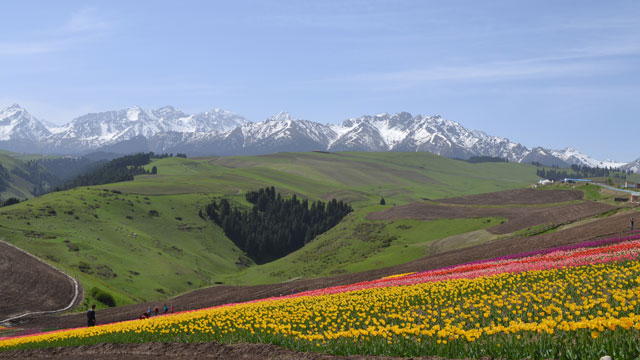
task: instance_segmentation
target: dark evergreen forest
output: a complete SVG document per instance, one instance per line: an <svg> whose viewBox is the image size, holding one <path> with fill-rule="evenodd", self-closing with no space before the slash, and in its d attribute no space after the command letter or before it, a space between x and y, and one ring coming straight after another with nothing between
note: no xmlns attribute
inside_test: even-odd
<svg viewBox="0 0 640 360"><path fill-rule="evenodd" d="M226 235L241 249L258 264L269 262L286 255L302 247L316 236L322 234L336 225L352 210L351 206L345 202L334 199L326 203L321 201L310 202L306 199L300 200L294 195L289 198L285 198L275 191L275 187L269 187L256 191L250 191L246 193L245 197L253 206L251 210L246 210L231 206L227 199L215 200L205 207L206 215L222 228Z"/></svg>
<svg viewBox="0 0 640 360"><path fill-rule="evenodd" d="M65 190L80 186L100 185L110 183L133 180L135 175L150 174L150 171L145 170L143 166L149 164L154 154L152 153L142 153L120 157L98 166L89 171L70 180L58 188L58 190Z"/></svg>

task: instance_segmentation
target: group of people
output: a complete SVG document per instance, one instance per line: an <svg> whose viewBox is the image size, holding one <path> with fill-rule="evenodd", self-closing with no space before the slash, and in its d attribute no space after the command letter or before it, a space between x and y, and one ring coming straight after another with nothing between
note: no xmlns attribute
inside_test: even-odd
<svg viewBox="0 0 640 360"><path fill-rule="evenodd" d="M149 306L146 312L142 314L139 318L140 319L146 319L152 316L156 316L160 314L160 310L159 307L154 307L156 308L152 310L151 306ZM174 307L172 303L169 308L165 303L161 314L174 313Z"/></svg>
<svg viewBox="0 0 640 360"><path fill-rule="evenodd" d="M95 304L90 307L87 313L87 323L89 327L96 325L96 314L95 310L96 306ZM160 310L157 306L153 311L150 305L146 312L141 315L138 319L146 319L152 316L156 316L160 314ZM174 313L174 307L172 303L169 307L165 303L161 314Z"/></svg>

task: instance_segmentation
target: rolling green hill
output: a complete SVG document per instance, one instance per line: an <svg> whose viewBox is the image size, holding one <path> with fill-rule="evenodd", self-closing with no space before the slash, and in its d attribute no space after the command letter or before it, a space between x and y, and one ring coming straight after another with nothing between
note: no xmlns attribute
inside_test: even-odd
<svg viewBox="0 0 640 360"><path fill-rule="evenodd" d="M111 293L119 304L165 297L217 282L236 284L275 282L301 276L315 276L387 266L411 260L433 251L429 244L435 240L485 228L496 224L497 218L424 221L373 222L363 220L366 213L379 209L380 198L384 196L388 206L416 201L523 187L538 179L533 166L507 163L489 163L473 164L424 153L281 153L264 156L219 158L167 158L154 161L148 167L157 166L158 174L137 176L134 181L74 189L45 195L25 202L0 209L0 237L44 259L79 279L88 293L95 287ZM215 197L227 197L238 206L249 206L244 197L245 191L274 185L278 192L288 195L296 194L311 200L336 198L350 202L355 211L334 228L299 250L272 263L256 266L232 243L212 221L199 216L199 211Z"/></svg>

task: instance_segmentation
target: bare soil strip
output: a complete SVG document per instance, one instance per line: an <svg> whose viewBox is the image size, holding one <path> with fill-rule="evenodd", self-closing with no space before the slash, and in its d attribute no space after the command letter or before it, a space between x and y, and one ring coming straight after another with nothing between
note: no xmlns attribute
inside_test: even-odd
<svg viewBox="0 0 640 360"><path fill-rule="evenodd" d="M419 202L406 205L392 207L381 211L368 214L366 218L370 220L387 220L408 219L431 220L452 218L497 217L505 217L509 220L503 224L489 228L488 231L497 234L506 234L540 224L561 224L569 221L573 221L603 213L618 208L614 206L588 201L583 203L560 206L540 207L475 207L437 205Z"/></svg>
<svg viewBox="0 0 640 360"><path fill-rule="evenodd" d="M523 189L516 189L497 192L434 200L440 203L450 204L471 205L531 205L557 203L581 200L584 198L584 192L576 190L545 190Z"/></svg>
<svg viewBox="0 0 640 360"><path fill-rule="evenodd" d="M49 359L53 358L66 359L106 360L115 359L129 360L150 359L254 359L259 360L270 359L283 360L287 359L318 360L340 359L361 360L375 359L380 360L399 360L408 358L365 356L334 356L325 354L309 352L298 352L267 344L248 344L244 343L228 345L216 343L185 344L181 343L145 343L143 344L103 344L65 348L61 348L0 352L0 359ZM439 357L416 357L410 359L423 360L445 360Z"/></svg>
<svg viewBox="0 0 640 360"><path fill-rule="evenodd" d="M78 282L67 274L55 268L34 256L10 244L0 240L0 271L2 275L0 283L0 324L6 324L28 316L50 314L61 312L68 310L80 300L80 288Z"/></svg>

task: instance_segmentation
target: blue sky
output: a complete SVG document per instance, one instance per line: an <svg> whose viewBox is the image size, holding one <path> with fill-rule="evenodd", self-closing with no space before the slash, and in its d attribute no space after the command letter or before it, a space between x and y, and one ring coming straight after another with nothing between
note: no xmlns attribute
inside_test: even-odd
<svg viewBox="0 0 640 360"><path fill-rule="evenodd" d="M35 1L3 2L0 7L0 108L18 102L39 118L62 124L89 111L104 111L136 105L149 108L171 104L190 114L218 107L236 112L258 122L284 109L296 117L322 122L337 122L359 115L406 111L428 115L438 114L467 126L532 146L559 147L572 146L596 158L629 161L640 157L640 146L630 135L640 130L640 1L347 1L100 1Z"/></svg>

